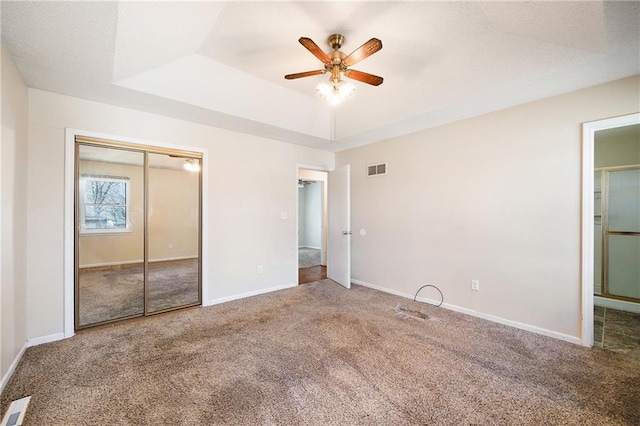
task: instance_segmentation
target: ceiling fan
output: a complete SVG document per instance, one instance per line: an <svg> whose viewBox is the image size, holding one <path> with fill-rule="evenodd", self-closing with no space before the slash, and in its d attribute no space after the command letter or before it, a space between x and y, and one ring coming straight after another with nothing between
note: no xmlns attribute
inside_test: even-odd
<svg viewBox="0 0 640 426"><path fill-rule="evenodd" d="M333 51L328 54L321 50L315 42L309 38L303 36L298 41L324 64L324 68L320 70L309 71L285 75L285 79L289 80L306 77L330 73L331 75L329 82L324 88L318 87L318 91L332 103L336 105L353 91L353 88L349 90L349 94L343 93L342 76L369 84L374 86L378 86L383 83L383 78L375 75L351 69L350 67L382 49L382 42L376 38L372 38L348 55L345 54L339 50L345 42L345 37L341 34L334 34L329 37L327 41ZM332 96L335 98L342 97L337 103L331 101Z"/></svg>
<svg viewBox="0 0 640 426"><path fill-rule="evenodd" d="M300 179L298 179L298 188L303 188L307 185L313 184L317 182L315 181L311 181Z"/></svg>
<svg viewBox="0 0 640 426"><path fill-rule="evenodd" d="M183 164L183 168L188 171L193 172L198 172L201 168L200 164L200 160L201 159L186 155L172 154L167 154L171 158L184 159L185 163Z"/></svg>

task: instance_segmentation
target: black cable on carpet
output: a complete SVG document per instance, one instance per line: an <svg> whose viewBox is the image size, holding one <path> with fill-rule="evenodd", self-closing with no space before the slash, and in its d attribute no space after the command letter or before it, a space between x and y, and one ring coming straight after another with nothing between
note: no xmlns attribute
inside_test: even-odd
<svg viewBox="0 0 640 426"><path fill-rule="evenodd" d="M441 299L440 303L436 305L431 303L423 302L424 303L429 304L433 306L439 307L443 304L444 298L442 291L436 286L434 285L426 284L428 285L424 285L418 289L414 296L413 302L414 300L415 302L418 294L423 288L428 287L432 287L436 289L440 294L441 295Z"/></svg>

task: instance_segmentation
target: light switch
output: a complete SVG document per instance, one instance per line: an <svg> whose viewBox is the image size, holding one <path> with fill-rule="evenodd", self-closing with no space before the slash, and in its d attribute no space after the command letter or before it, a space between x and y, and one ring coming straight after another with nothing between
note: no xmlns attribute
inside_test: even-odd
<svg viewBox="0 0 640 426"><path fill-rule="evenodd" d="M286 212L281 212L281 216L280 214L281 219L285 220L288 219L288 213Z"/></svg>

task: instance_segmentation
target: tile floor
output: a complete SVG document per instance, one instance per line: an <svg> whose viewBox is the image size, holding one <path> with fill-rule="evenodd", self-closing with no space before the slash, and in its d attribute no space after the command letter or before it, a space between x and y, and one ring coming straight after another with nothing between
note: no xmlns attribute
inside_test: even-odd
<svg viewBox="0 0 640 426"><path fill-rule="evenodd" d="M620 352L631 352L640 353L640 314L627 312L599 306L594 306L594 346L599 346L608 349Z"/></svg>

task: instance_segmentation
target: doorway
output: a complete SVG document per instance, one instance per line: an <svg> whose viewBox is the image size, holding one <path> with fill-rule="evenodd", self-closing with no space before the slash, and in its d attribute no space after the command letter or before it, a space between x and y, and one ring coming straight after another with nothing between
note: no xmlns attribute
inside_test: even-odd
<svg viewBox="0 0 640 426"><path fill-rule="evenodd" d="M640 350L637 336L640 332L640 245L640 113L584 124L583 205L583 344L589 346L594 345L621 352Z"/></svg>
<svg viewBox="0 0 640 426"><path fill-rule="evenodd" d="M594 210L594 345L619 351L640 349L637 337L640 333L640 124L597 131L595 135Z"/></svg>
<svg viewBox="0 0 640 426"><path fill-rule="evenodd" d="M303 284L321 280L327 277L326 265L327 251L327 216L326 212L327 204L326 200L327 188L327 173L322 171L299 169L297 186L298 194L298 283Z"/></svg>
<svg viewBox="0 0 640 426"><path fill-rule="evenodd" d="M202 304L202 194L201 153L129 144L99 139L75 136L75 191L74 323L77 330L140 316L144 316Z"/></svg>

